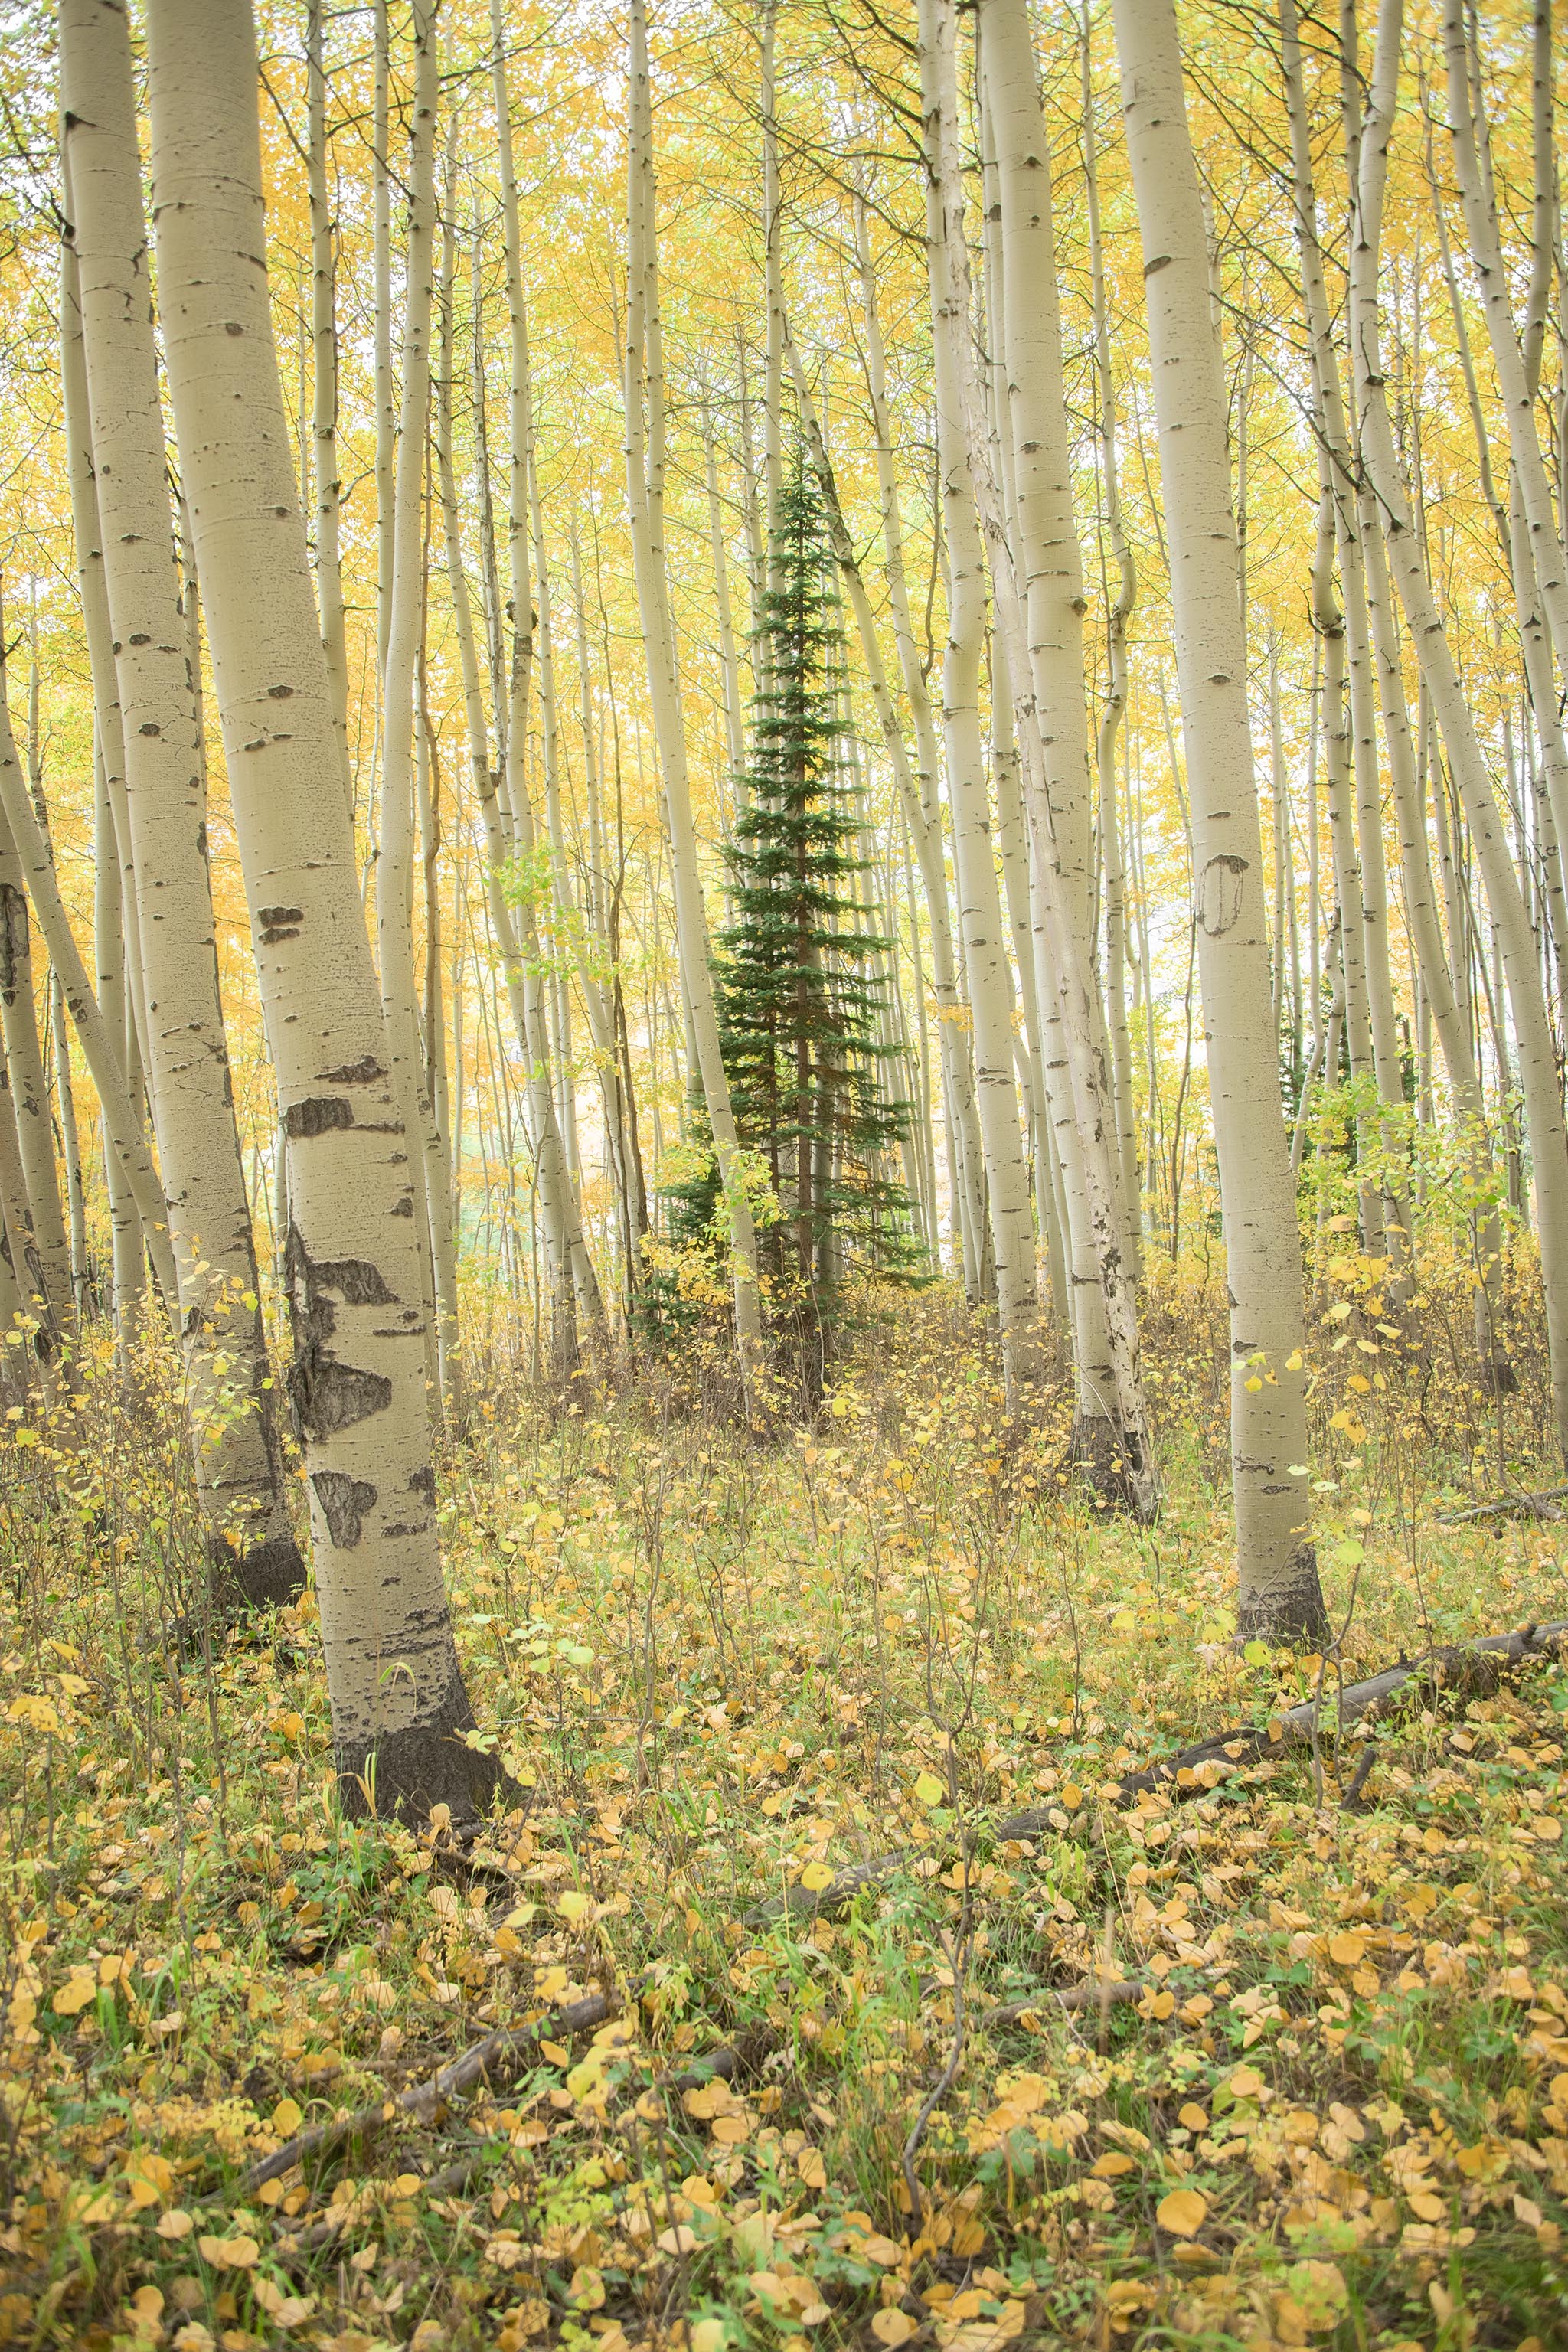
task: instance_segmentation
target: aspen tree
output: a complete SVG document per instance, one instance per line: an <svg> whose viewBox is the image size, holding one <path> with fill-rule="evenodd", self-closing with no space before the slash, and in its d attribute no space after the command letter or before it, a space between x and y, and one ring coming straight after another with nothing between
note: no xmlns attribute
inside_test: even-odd
<svg viewBox="0 0 1568 2352"><path fill-rule="evenodd" d="M1173 0L1113 0L1123 110L1142 248L1190 806L1206 1055L1222 1192L1230 1308L1232 1451L1242 1626L1277 1637L1321 1637L1326 1621L1307 1517L1303 1273L1289 1151L1279 1101L1278 1052L1270 1029L1267 925L1220 355L1207 298L1207 242L1187 123Z"/></svg>
<svg viewBox="0 0 1568 2352"><path fill-rule="evenodd" d="M1110 1101L1117 1134L1114 1206L1126 1276L1137 1275L1125 1194L1127 1118L1115 1108L1115 1073L1093 961L1092 844L1081 560L1072 504L1048 153L1027 17L1022 0L987 0L981 21L984 93L993 130L1001 226L1000 320L995 322L1004 362L999 422L1013 491L1009 537L1026 611L1029 669L1014 686L1032 691L1038 713L1048 803L1032 834L1037 860L1047 857L1071 936L1068 953L1087 982L1084 1002L1099 1087ZM1089 1144L1079 1123L1058 989L1046 982L1040 987L1047 1073L1067 1219L1078 1394L1074 1444L1095 1478L1114 1485L1109 1467L1121 1447L1105 1288L1090 1202ZM1034 886L1035 956L1048 968L1060 956L1037 869Z"/></svg>
<svg viewBox="0 0 1568 2352"><path fill-rule="evenodd" d="M1568 1129L1564 1124L1554 1048L1528 909L1521 894L1492 783L1412 519L1395 447L1383 368L1377 274L1389 140L1397 94L1403 18L1402 0L1383 0L1361 142L1358 211L1360 243L1352 281L1352 341L1363 463L1380 509L1390 564L1486 890L1497 950L1511 1005L1533 1161L1556 1440L1568 1452ZM1493 1001L1492 1012L1500 1064L1507 1057L1500 1007Z"/></svg>
<svg viewBox="0 0 1568 2352"><path fill-rule="evenodd" d="M954 229L940 201L940 167L928 156L927 257L934 333L938 446L947 580L948 622L942 668L942 730L973 1042L976 1099L995 1269L1005 1381L1010 1410L1017 1412L1039 1367L1035 1245L1029 1187L1023 1154L1014 1062L1013 1000L984 761L978 695L985 624L985 589L963 398L963 364L958 347L971 332L964 302L969 275L953 270L950 241ZM922 43L922 89L929 136L935 136L942 105L934 80L935 44L929 36Z"/></svg>
<svg viewBox="0 0 1568 2352"><path fill-rule="evenodd" d="M345 612L340 551L341 499L337 433L339 397L336 309L336 226L332 214L328 122L329 83L325 59L325 0L307 0L306 37L307 87L307 146L310 229L311 468L314 488L315 570L322 638L333 698L334 723L339 734L345 795L352 806L353 784L348 737L348 662Z"/></svg>
<svg viewBox="0 0 1568 2352"><path fill-rule="evenodd" d="M395 504L383 687L379 850L374 871L375 933L391 1076L401 1100L405 1127L419 1147L410 1159L416 1226L429 1261L442 1401L452 1414L459 1405L455 1252L448 1172L419 1033L413 935L416 694L425 609L422 529L429 397L435 242L435 142L438 84L435 0L418 0L414 14L415 83L408 190L409 209L400 422L395 466Z"/></svg>
<svg viewBox="0 0 1568 2352"><path fill-rule="evenodd" d="M138 908L153 1121L175 1262L194 1461L212 1562L251 1602L286 1600L303 1587L304 1570L288 1518L247 1197L235 1121L206 854L205 777L174 551L153 329L129 23L110 0L61 0L59 24L64 150L72 205L97 503L126 763L126 803Z"/></svg>
<svg viewBox="0 0 1568 2352"><path fill-rule="evenodd" d="M288 1268L295 1338L289 1387L302 1437L340 1789L346 1809L423 1813L438 1801L465 1815L489 1802L502 1780L496 1760L477 1744L443 1589L424 1382L424 1313L405 1128L390 1072L377 984L359 900L349 813L337 788L338 747L274 344L266 271L255 35L248 0L153 0L148 17L154 233L168 382L205 600L238 844L255 939L262 1006L289 1152Z"/></svg>
<svg viewBox="0 0 1568 2352"><path fill-rule="evenodd" d="M665 431L651 112L644 0L631 0L628 151L628 287L626 366L628 490L636 580L664 793L681 975L730 1229L737 1356L745 1407L752 1409L760 1365L761 1307L753 1221L721 1053L709 955L709 937L691 803L664 544L663 496Z"/></svg>
<svg viewBox="0 0 1568 2352"><path fill-rule="evenodd" d="M953 948L939 788L940 761L935 721L910 604L901 505L894 456L884 351L865 194L857 189L855 218L868 386L876 446L879 511L889 606L914 748L912 772L900 727L897 754L879 703L879 709L926 898L938 1036L947 1120L955 1225L976 1233L984 1216L980 1141L975 1106L973 1070ZM868 667L877 677L882 670L874 617L863 590L857 598L858 565L850 593ZM847 530L842 545L853 550Z"/></svg>
<svg viewBox="0 0 1568 2352"><path fill-rule="evenodd" d="M1097 983L1082 955L1052 838L1047 764L1023 593L992 457L990 426L969 324L969 268L956 116L955 12L952 0L922 0L920 22L926 146L947 260L951 299L937 310L936 331L946 335L967 436L970 478L989 559L996 619L1012 685L1031 835L1033 888L1037 901L1037 941L1050 942L1038 979L1060 1022L1068 1076L1082 1145L1094 1273L1104 1304L1105 1368L1091 1367L1091 1377L1104 1388L1106 1410L1092 1416L1079 1440L1102 1491L1113 1491L1141 1517L1153 1513L1157 1488L1140 1360L1137 1318L1120 1215L1114 1110L1097 1034Z"/></svg>

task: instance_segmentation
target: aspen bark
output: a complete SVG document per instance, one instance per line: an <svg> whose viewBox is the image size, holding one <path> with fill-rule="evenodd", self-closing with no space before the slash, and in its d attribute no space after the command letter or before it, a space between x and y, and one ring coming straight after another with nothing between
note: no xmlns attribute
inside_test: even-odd
<svg viewBox="0 0 1568 2352"><path fill-rule="evenodd" d="M1083 632L1084 586L1072 500L1048 154L1026 13L1020 0L987 0L982 22L985 97L993 130L1001 222L1000 318L994 326L1005 364L999 419L1003 464L1013 483L1009 536L1026 616L1028 668L1012 683L1033 698L1045 763L1046 804L1030 812L1036 959L1053 1130L1067 1214L1078 1396L1074 1447L1100 1479L1120 1447L1104 1263L1090 1202L1089 1140L1080 1123L1057 968L1065 957L1078 976L1099 1093L1106 1098L1115 1142L1112 1193L1121 1259L1117 1279L1136 1280L1136 1253L1129 1246L1123 1128L1116 1108L1115 1071L1094 962L1093 832ZM1048 860L1066 935L1050 915L1040 859Z"/></svg>
<svg viewBox="0 0 1568 2352"><path fill-rule="evenodd" d="M942 670L942 730L973 1042L976 1097L996 1280L1005 1382L1010 1411L1018 1412L1038 1370L1036 1263L1030 1192L1023 1154L1014 1064L1013 1002L984 761L978 693L985 623L985 592L963 408L961 344L968 341L969 327L948 244L953 230L940 204L937 172L928 166L928 273L934 330L938 447L947 568L948 623ZM940 99L926 89L928 124L940 116Z"/></svg>
<svg viewBox="0 0 1568 2352"><path fill-rule="evenodd" d="M1568 1129L1564 1126L1552 1039L1530 922L1487 767L1411 517L1387 407L1376 286L1387 150L1397 91L1403 19L1402 0L1382 0L1366 117L1362 133L1358 199L1360 240L1366 247L1352 288L1352 343L1361 415L1362 450L1369 482L1382 512L1390 563L1482 876L1512 1009L1534 1163L1555 1431L1558 1444L1568 1451Z"/></svg>
<svg viewBox="0 0 1568 2352"><path fill-rule="evenodd" d="M400 425L397 440L383 682L379 853L374 872L375 935L390 1077L400 1099L405 1129L417 1146L409 1161L416 1234L430 1269L427 1302L435 1311L441 1404L455 1415L459 1398L455 1253L449 1209L449 1176L419 1034L413 929L416 777L416 693L425 609L422 529L429 396L435 252L435 140L438 85L435 0L417 0L414 14L415 85L408 189L408 229Z"/></svg>
<svg viewBox="0 0 1568 2352"><path fill-rule="evenodd" d="M177 1277L193 1454L212 1568L253 1604L289 1600L303 1588L304 1570L290 1527L276 1431L248 1201L234 1113L207 861L205 775L174 549L152 319L129 25L122 11L100 0L62 0L59 15L62 101L104 574L123 729L127 813L138 907L152 1104Z"/></svg>
<svg viewBox="0 0 1568 2352"><path fill-rule="evenodd" d="M1207 257L1201 195L1187 125L1174 9L1170 0L1114 0L1124 118L1142 247L1192 827L1200 966L1210 1091L1222 1192L1231 1318L1232 1457L1243 1626L1279 1637L1321 1637L1326 1622L1308 1520L1302 1261L1289 1150L1279 1103L1278 1055L1270 1031L1267 925L1220 355L1207 301Z"/></svg>
<svg viewBox="0 0 1568 2352"><path fill-rule="evenodd" d="M340 556L341 486L337 441L338 395L335 225L331 208L327 113L328 88L324 43L325 0L307 0L307 147L311 257L310 330L312 373L311 446L315 514L315 569L322 639L333 698L334 724L338 731L345 795L352 806L353 788L348 734L349 686L345 611Z"/></svg>
<svg viewBox="0 0 1568 2352"><path fill-rule="evenodd" d="M1114 1493L1141 1517L1155 1508L1156 1484L1140 1362L1136 1310L1121 1221L1114 1114L1104 1055L1097 1037L1098 994L1092 969L1079 951L1079 935L1052 837L1047 762L1024 598L992 457L989 421L969 325L969 268L956 122L955 12L951 0L922 0L920 25L927 161L934 178L950 296L934 323L950 336L949 352L964 416L970 478L990 561L996 621L1012 684L1033 850L1033 885L1051 952L1039 981L1058 1021L1082 1154L1094 1276L1103 1311L1104 1359L1080 1367L1103 1402L1089 1423L1090 1472L1103 1492Z"/></svg>
<svg viewBox="0 0 1568 2352"><path fill-rule="evenodd" d="M376 979L359 902L350 814L337 788L337 740L278 372L266 274L254 27L248 0L153 0L148 13L154 224L168 378L205 599L238 843L255 938L261 999L289 1154L288 1266L296 1346L289 1382L303 1440L321 1614L342 1799L348 1811L426 1812L437 1801L464 1814L489 1803L503 1781L495 1759L467 1740L474 1726L443 1591L424 1384L425 1329L406 1132L391 1076Z"/></svg>

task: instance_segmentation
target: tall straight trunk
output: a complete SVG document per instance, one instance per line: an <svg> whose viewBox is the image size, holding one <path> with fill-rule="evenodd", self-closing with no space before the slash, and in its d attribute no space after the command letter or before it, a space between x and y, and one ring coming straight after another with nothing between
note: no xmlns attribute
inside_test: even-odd
<svg viewBox="0 0 1568 2352"><path fill-rule="evenodd" d="M1532 564L1562 675L1568 681L1568 557L1541 445L1535 406L1541 337L1532 329L1522 347L1513 308L1487 153L1485 119L1479 114L1480 76L1472 72L1465 0L1444 0L1443 21L1449 125L1468 239L1510 437L1510 447L1528 536ZM1550 150L1550 81L1548 78L1546 142ZM1538 245L1542 205L1537 196Z"/></svg>
<svg viewBox="0 0 1568 2352"><path fill-rule="evenodd" d="M331 688L345 796L353 803L353 777L348 734L349 684L345 612L340 554L341 485L337 443L338 394L336 293L336 226L332 216L327 117L328 88L324 44L325 0L307 0L307 151L311 257L310 339L312 380L311 446L315 511L315 571L322 640Z"/></svg>
<svg viewBox="0 0 1568 2352"><path fill-rule="evenodd" d="M500 158L510 335L508 544L512 617L511 658L506 682L506 729L499 789L500 814L510 835L509 852L531 875L535 842L526 770L534 645L530 540L529 479L533 434L531 385L500 0L491 0L492 73ZM558 1370L572 1369L581 1330L596 1334L604 1325L603 1297L583 1229L579 1202L562 1132L553 1085L543 966L531 898L525 892L519 904L523 955L521 980L526 1020L527 1106L551 1274Z"/></svg>
<svg viewBox="0 0 1568 2352"><path fill-rule="evenodd" d="M1089 1384L1100 1408L1089 1418L1087 1460L1097 1484L1142 1517L1155 1508L1156 1485L1140 1362L1136 1310L1120 1210L1114 1112L1100 1033L1097 989L1052 838L1048 772L1022 583L1013 557L1007 519L993 464L990 425L970 327L969 268L957 134L956 15L952 0L921 0L920 37L927 160L935 182L939 240L946 257L946 287L934 320L962 404L972 488L989 555L996 622L1012 685L1033 851L1033 881L1040 919L1036 936L1049 937L1052 953L1040 969L1042 1001L1058 1024L1082 1153L1094 1283L1102 1307L1104 1357L1079 1364L1080 1391Z"/></svg>
<svg viewBox="0 0 1568 2352"><path fill-rule="evenodd" d="M882 721L927 901L932 981L947 1120L954 1227L963 1234L978 1231L982 1217L981 1152L968 1031L958 983L950 912L939 789L940 758L936 725L910 606L901 509L892 440L885 362L866 200L858 191L855 215L868 388L876 443L880 517L889 611L914 744L913 769L889 697ZM882 667L869 601L856 591L858 571L849 583L863 647L879 676ZM889 722L898 738L899 751L893 755ZM853 549L846 529L842 547Z"/></svg>
<svg viewBox="0 0 1568 2352"><path fill-rule="evenodd" d="M174 547L151 312L132 52L126 16L95 0L62 0L59 21L65 159L73 212L97 499L126 760L127 806L140 923L152 1105L176 1268L193 1453L211 1562L252 1603L287 1600L303 1588L304 1570L289 1522L247 1189L235 1114L219 985L206 843L205 773Z"/></svg>
<svg viewBox="0 0 1568 2352"><path fill-rule="evenodd" d="M449 1207L449 1175L421 1043L414 943L416 683L425 622L423 530L435 259L435 147L438 90L435 0L416 0L413 20L415 81L408 188L408 226L400 425L397 436L383 682L379 851L374 876L375 937L390 1079L415 1148L408 1161L416 1236L426 1274L426 1329L434 1315L441 1406L455 1414L460 1402L455 1250Z"/></svg>
<svg viewBox="0 0 1568 2352"><path fill-rule="evenodd" d="M1128 703L1128 627L1136 600L1137 574L1122 517L1117 446L1117 399L1102 250L1090 46L1086 12L1081 57L1084 160L1092 314L1095 338L1098 425L1103 523L1115 584L1107 606L1108 688L1095 745L1105 891L1106 981L1123 1207L1134 1280L1141 1272L1142 1244L1136 1121L1133 1097L1131 1042L1126 992L1128 949L1127 891L1117 803L1116 766Z"/></svg>
<svg viewBox="0 0 1568 2352"><path fill-rule="evenodd" d="M1012 499L1007 522L1009 558L1025 605L1024 650L1007 652L1014 695L1026 697L1033 716L1020 730L1029 784L1028 731L1040 745L1044 799L1028 793L1037 983L1055 1143L1067 1213L1077 1390L1075 1447L1099 1481L1113 1486L1120 1475L1110 1467L1135 1442L1121 1429L1119 1343L1112 1328L1113 1294L1129 1286L1123 1312L1130 1317L1137 1258L1129 1245L1123 1148L1116 1108L1115 1073L1094 961L1094 847L1082 619L1085 595L1071 490L1047 144L1027 17L1021 0L986 0L981 22L985 99L992 127L1001 219L1000 320L993 324L1005 362L998 426ZM1084 1087L1106 1110L1103 1136L1083 1119ZM1095 1195L1106 1184L1111 1230L1103 1233ZM1080 1048L1068 1034L1075 1023L1087 1032Z"/></svg>
<svg viewBox="0 0 1568 2352"><path fill-rule="evenodd" d="M341 1797L347 1810L426 1813L438 1801L463 1814L488 1804L503 1782L495 1759L465 1737L475 1728L443 1590L425 1388L425 1317L405 1129L359 899L350 815L337 790L334 718L289 446L265 269L256 41L248 0L153 0L148 11L154 226L169 385L205 604L237 833L256 944L262 1007L289 1149L288 1263L296 1348L289 1382L302 1437Z"/></svg>
<svg viewBox="0 0 1568 2352"><path fill-rule="evenodd" d="M947 241L952 230L942 209L936 171L928 163L928 271L935 338L937 431L948 593L948 626L942 669L942 731L973 1040L976 1096L996 1278L1005 1381L1010 1411L1018 1411L1039 1367L1035 1247L1029 1188L1022 1145L1014 1065L1013 1000L984 768L978 692L986 619L984 575L972 483L957 342L970 334ZM933 88L926 94L928 126L941 110Z"/></svg>
<svg viewBox="0 0 1568 2352"><path fill-rule="evenodd" d="M1279 1099L1277 1052L1270 1033L1267 921L1220 354L1208 305L1204 212L1186 117L1173 0L1113 0L1123 109L1142 247L1194 854L1198 946L1211 1100L1222 1194L1230 1311L1233 1473L1242 1625L1278 1637L1321 1637L1327 1626L1308 1518L1302 1258L1289 1150Z"/></svg>
<svg viewBox="0 0 1568 2352"><path fill-rule="evenodd" d="M1568 1451L1568 1129L1564 1126L1553 1043L1531 926L1488 769L1413 523L1389 415L1382 359L1377 277L1387 152L1397 91L1403 19L1402 0L1382 0L1366 117L1362 132L1358 197L1359 236L1352 257L1352 331L1363 463L1382 515L1390 563L1482 875L1512 1011L1534 1163L1555 1430L1559 1444Z"/></svg>
<svg viewBox="0 0 1568 2352"><path fill-rule="evenodd" d="M668 834L681 977L689 1010L695 1052L729 1223L738 1364L746 1409L751 1411L761 1365L761 1301L753 1217L721 1047L689 772L666 565L663 510L665 428L651 110L644 0L631 0L628 152L628 299L626 368L628 487L635 570Z"/></svg>

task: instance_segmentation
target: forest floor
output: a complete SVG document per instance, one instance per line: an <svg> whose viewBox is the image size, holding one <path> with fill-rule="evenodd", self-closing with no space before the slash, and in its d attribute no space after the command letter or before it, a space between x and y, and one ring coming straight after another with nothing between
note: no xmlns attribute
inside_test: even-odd
<svg viewBox="0 0 1568 2352"><path fill-rule="evenodd" d="M1339 1644L1331 1664L1234 1643L1220 1340L1211 1293L1164 1299L1164 1509L1152 1529L1099 1514L1058 1464L1060 1398L1020 1442L971 1325L934 1295L847 1361L817 1424L748 1444L667 1388L595 1396L547 1413L518 1385L495 1384L441 1479L449 1578L471 1692L528 1800L472 1850L338 1812L312 1602L180 1651L173 1617L194 1538L176 1503L179 1433L102 1402L91 1451L68 1450L42 1408L0 1445L2 2026L0 2342L100 2347L595 2347L1118 2346L1553 2347L1568 2339L1568 1910L1560 1809L1568 1675L1547 1661L1480 1695L1429 1684L1378 1723L1356 1810L1343 1802L1363 1741L1336 1737L1335 1678L1568 1612L1560 1527L1526 1517L1445 1518L1499 1486L1488 1412L1354 1284L1316 1323L1314 1519ZM1320 1753L1235 1762L1128 1803L1117 1777L1205 1733L1269 1717L1324 1687ZM379 2111L493 2031L535 2021L485 2086L383 2119ZM295 2136L370 2104L375 2121L268 2180L246 2175ZM827 1917L799 1907L838 1871L898 1849L903 1862ZM1000 1841L994 1824L1021 1806L1047 1809L1038 1837ZM1343 1372L1350 1332L1382 1381ZM1065 2009L1050 1988L1119 1985Z"/></svg>

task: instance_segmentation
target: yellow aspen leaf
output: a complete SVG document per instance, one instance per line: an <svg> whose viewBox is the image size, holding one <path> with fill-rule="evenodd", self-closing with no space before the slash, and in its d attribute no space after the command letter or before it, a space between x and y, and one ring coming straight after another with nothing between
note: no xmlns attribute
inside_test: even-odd
<svg viewBox="0 0 1568 2352"><path fill-rule="evenodd" d="M1208 2210L1206 2199L1194 2189L1182 2188L1168 2193L1160 2202L1156 2210L1158 2226L1171 2235L1181 2238L1193 2238L1202 2227Z"/></svg>
<svg viewBox="0 0 1568 2352"><path fill-rule="evenodd" d="M871 2321L871 2331L880 2345L890 2349L906 2344L916 2331L914 2321L896 2306L889 2306L879 2312Z"/></svg>
<svg viewBox="0 0 1568 2352"><path fill-rule="evenodd" d="M1110 2150L1101 2155L1092 2167L1092 2176L1099 2179L1110 2179L1125 2175L1134 2169L1133 2161L1129 2156L1120 2150Z"/></svg>
<svg viewBox="0 0 1568 2352"><path fill-rule="evenodd" d="M805 2187L814 2189L823 2189L826 2184L826 2168L820 2150L813 2147L808 2147L801 2151L796 2160L796 2170Z"/></svg>
<svg viewBox="0 0 1568 2352"><path fill-rule="evenodd" d="M815 1861L806 1865L801 1874L800 1885L809 1892L818 1892L831 1885L834 1874L830 1867L820 1861Z"/></svg>
<svg viewBox="0 0 1568 2352"><path fill-rule="evenodd" d="M179 2208L172 2208L162 2214L156 2225L157 2235L170 2242L178 2242L189 2236L194 2227L193 2218L188 2211Z"/></svg>
<svg viewBox="0 0 1568 2352"><path fill-rule="evenodd" d="M95 2000L98 1989L95 1977L91 1974L73 1977L55 1993L51 2006L56 2014L65 2017L75 2016Z"/></svg>
<svg viewBox="0 0 1568 2352"><path fill-rule="evenodd" d="M1328 1941L1328 1956L1337 1966L1356 1967L1365 1955L1367 1945L1365 1937L1354 1930L1332 1935Z"/></svg>
<svg viewBox="0 0 1568 2352"><path fill-rule="evenodd" d="M557 1907L562 1916L574 1925L579 1923L591 1909L592 1898L582 1891L569 1890L558 1897Z"/></svg>
<svg viewBox="0 0 1568 2352"><path fill-rule="evenodd" d="M1257 2097L1264 2088L1263 2077L1256 2069L1247 2065L1242 2065L1234 2070L1229 2079L1228 2087L1233 2098L1237 2100Z"/></svg>
<svg viewBox="0 0 1568 2352"><path fill-rule="evenodd" d="M302 2110L295 2100L287 2096L278 2102L271 2113L270 2121L272 2128L280 2137L287 2138L297 2133L303 2119Z"/></svg>
<svg viewBox="0 0 1568 2352"><path fill-rule="evenodd" d="M914 1791L921 1803L927 1807L933 1807L941 1801L945 1792L942 1782L931 1771L922 1771L917 1778L914 1784Z"/></svg>
<svg viewBox="0 0 1568 2352"><path fill-rule="evenodd" d="M1070 1781L1063 1785L1058 1794L1061 1806L1069 1812L1076 1811L1083 1803L1083 1792L1080 1787Z"/></svg>
<svg viewBox="0 0 1568 2352"><path fill-rule="evenodd" d="M1195 2102L1188 2101L1178 2111L1178 2122L1189 2131L1205 2131L1208 2128L1209 2118L1205 2110Z"/></svg>

